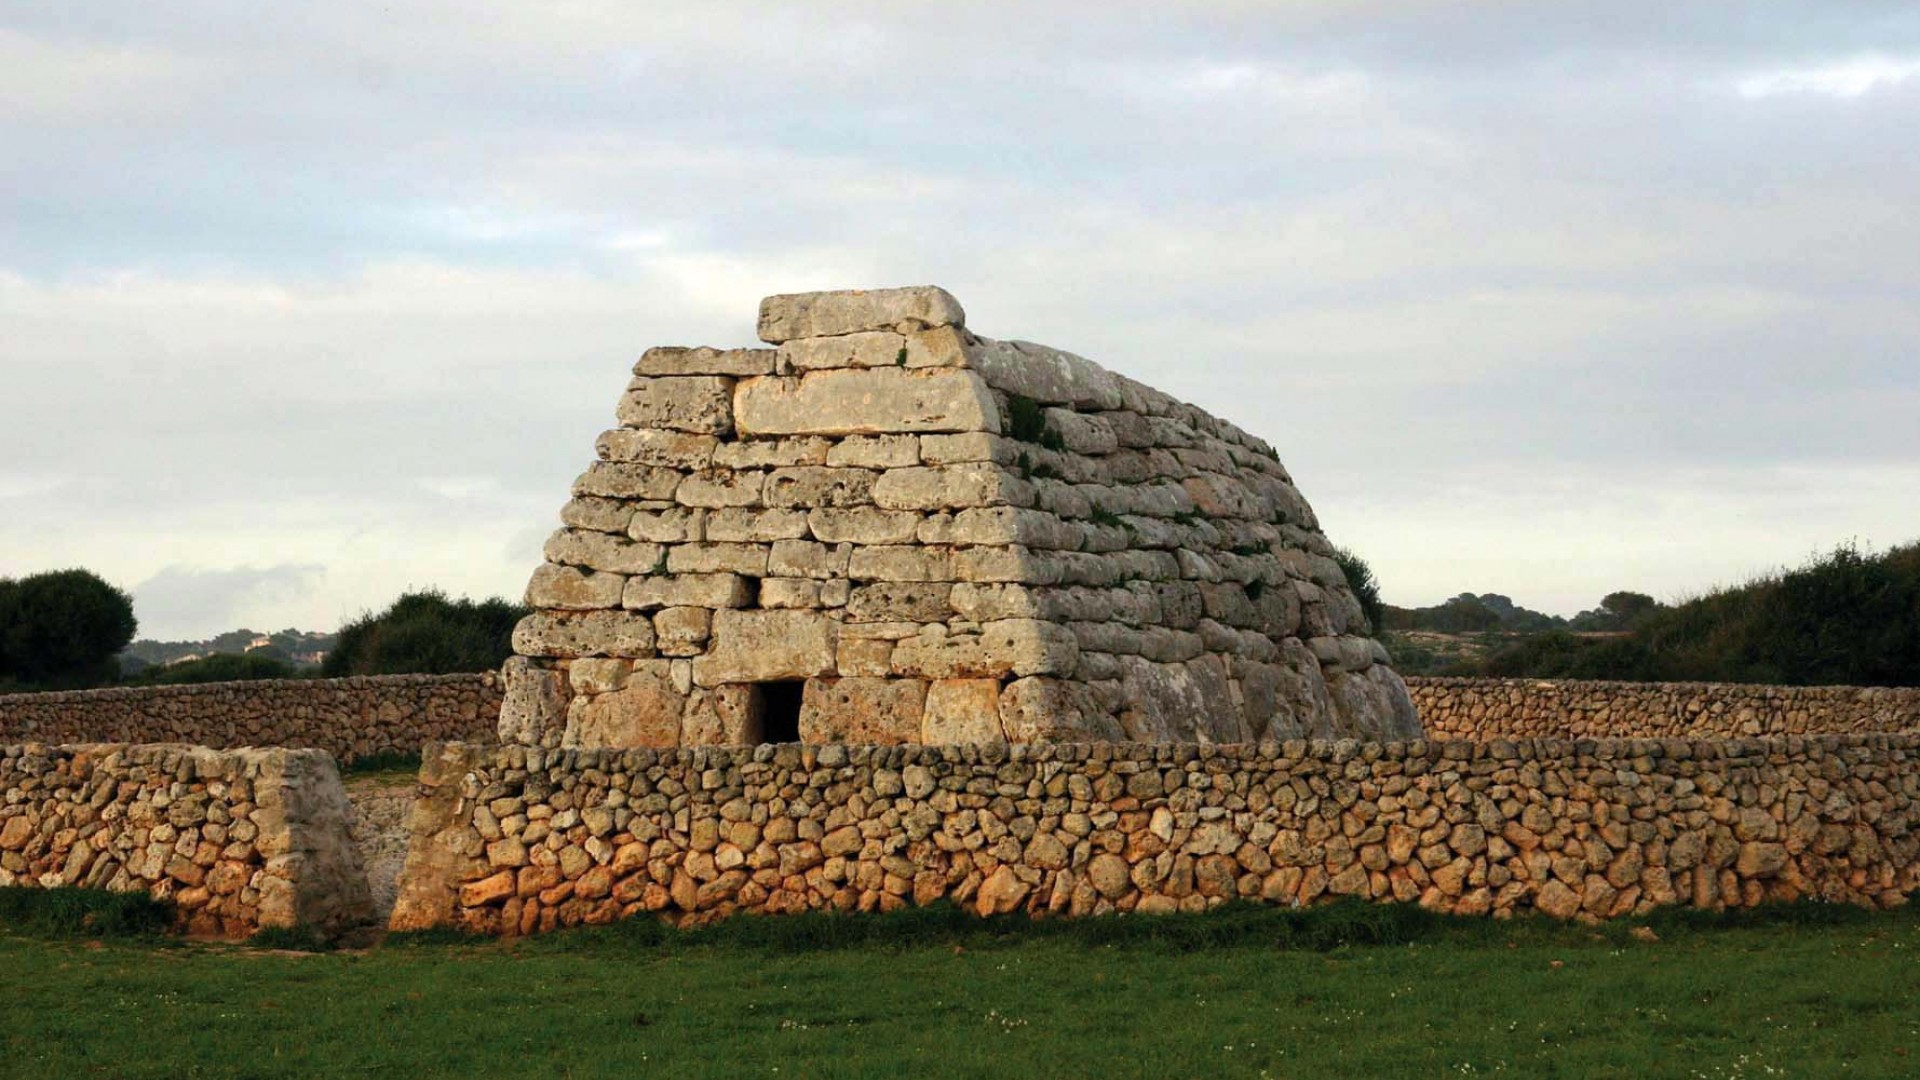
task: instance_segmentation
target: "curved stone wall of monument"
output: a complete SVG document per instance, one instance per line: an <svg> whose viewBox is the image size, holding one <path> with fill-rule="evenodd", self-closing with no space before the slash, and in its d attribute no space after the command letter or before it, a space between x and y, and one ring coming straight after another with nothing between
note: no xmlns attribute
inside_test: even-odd
<svg viewBox="0 0 1920 1080"><path fill-rule="evenodd" d="M641 356L616 412L619 426L601 435L526 592L534 612L517 629L499 730L504 741L546 746L621 747L793 742L926 743L1113 741L1231 743L1298 738L1414 739L1422 733L1406 688L1367 626L1311 510L1270 445L1226 422L1066 351L972 335L953 296L932 287L774 296L761 303L759 349L653 348Z"/></svg>

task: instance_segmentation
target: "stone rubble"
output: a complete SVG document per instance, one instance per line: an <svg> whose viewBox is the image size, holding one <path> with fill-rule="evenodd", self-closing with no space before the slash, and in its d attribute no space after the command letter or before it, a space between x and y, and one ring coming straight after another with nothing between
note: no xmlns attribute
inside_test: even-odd
<svg viewBox="0 0 1920 1080"><path fill-rule="evenodd" d="M328 933L366 922L373 914L365 875L349 834L347 804L333 760L323 751L275 749L218 751L181 745L45 745L28 743L0 746L0 887L76 887L145 892L174 904L180 929L193 934L240 937L265 927L308 926Z"/></svg>

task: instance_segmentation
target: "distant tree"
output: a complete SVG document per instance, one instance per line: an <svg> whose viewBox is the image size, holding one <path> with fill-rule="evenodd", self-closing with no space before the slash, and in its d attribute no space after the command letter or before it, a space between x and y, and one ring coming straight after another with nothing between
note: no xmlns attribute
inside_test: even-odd
<svg viewBox="0 0 1920 1080"><path fill-rule="evenodd" d="M294 678L298 673L290 663L263 654L265 649L242 654L218 653L198 659L145 670L137 680L142 683L156 685L188 684Z"/></svg>
<svg viewBox="0 0 1920 1080"><path fill-rule="evenodd" d="M1424 610L1426 628L1443 632L1477 632L1497 629L1501 622L1499 613L1488 607L1470 594L1456 597L1437 607Z"/></svg>
<svg viewBox="0 0 1920 1080"><path fill-rule="evenodd" d="M1369 565L1355 553L1345 548L1336 548L1332 557L1340 567L1368 622L1370 631L1378 634L1386 625L1385 608L1380 597L1378 582Z"/></svg>
<svg viewBox="0 0 1920 1080"><path fill-rule="evenodd" d="M1712 592L1668 608L1634 592L1609 594L1595 612L1584 613L1574 628L1589 629L1606 620L1619 620L1625 635L1603 638L1544 633L1512 644L1484 662L1485 673L1541 677L1823 685L1920 686L1920 544L1911 544L1875 557L1845 543L1799 567Z"/></svg>
<svg viewBox="0 0 1920 1080"><path fill-rule="evenodd" d="M71 569L31 575L17 580L0 579L0 684L42 689L84 687L112 681L119 672L113 655L132 642L137 626L130 597L86 569Z"/></svg>
<svg viewBox="0 0 1920 1080"><path fill-rule="evenodd" d="M413 673L449 673L494 670L512 654L511 635L515 624L528 613L528 608L497 598L476 602L463 598L451 601L441 590L433 589L405 593L382 613L365 613L341 628L337 642L321 666L325 676Z"/></svg>
<svg viewBox="0 0 1920 1080"><path fill-rule="evenodd" d="M1581 632L1615 632L1632 630L1644 624L1656 613L1664 609L1662 604L1646 594L1624 590L1607 594L1596 609L1582 612L1568 623L1568 629Z"/></svg>

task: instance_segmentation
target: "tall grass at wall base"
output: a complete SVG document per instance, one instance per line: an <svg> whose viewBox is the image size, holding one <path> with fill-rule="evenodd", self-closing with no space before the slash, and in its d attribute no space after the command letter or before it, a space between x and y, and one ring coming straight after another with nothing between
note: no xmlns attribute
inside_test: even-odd
<svg viewBox="0 0 1920 1080"><path fill-rule="evenodd" d="M988 948L1054 941L1083 947L1190 953L1249 948L1302 952L1423 944L1468 946L1608 942L1623 944L1650 931L1662 939L1709 935L1730 930L1809 929L1920 921L1920 906L1890 911L1810 900L1720 911L1664 907L1645 916L1584 925L1530 913L1504 919L1440 914L1415 905L1342 899L1299 909L1236 901L1206 912L1159 915L1109 915L1073 918L1011 914L984 918L946 901L885 914L814 912L786 915L739 915L684 931L654 917L638 917L599 927L577 927L514 940L510 947L532 953L591 954L672 953L688 949L795 954L867 949ZM435 930L387 936L387 948L493 944L496 939Z"/></svg>
<svg viewBox="0 0 1920 1080"><path fill-rule="evenodd" d="M37 888L16 886L0 888L0 930L38 937L157 938L173 924L173 906L139 892L122 892L77 888Z"/></svg>
<svg viewBox="0 0 1920 1080"><path fill-rule="evenodd" d="M396 777L405 774L418 775L422 760L420 754L383 751L377 753L360 756L340 766L341 776L349 778L391 774Z"/></svg>

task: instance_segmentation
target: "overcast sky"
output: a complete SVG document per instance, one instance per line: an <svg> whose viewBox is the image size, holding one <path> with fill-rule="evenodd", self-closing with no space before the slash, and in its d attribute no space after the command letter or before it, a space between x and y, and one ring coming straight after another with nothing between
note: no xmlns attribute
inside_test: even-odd
<svg viewBox="0 0 1920 1080"><path fill-rule="evenodd" d="M1330 534L1372 561L1390 602L1423 605L1469 589L1568 614L1621 587L1669 599L1801 559L1850 536L1883 547L1920 537L1920 15L1913 4L1117 3L333 3L0 3L0 577L83 564L134 593L143 636L198 637L234 627L327 629L413 585L517 596L639 353L650 344L750 344L759 296L803 289L938 283L960 296L976 332L1064 346L1229 418L1275 443Z"/></svg>

